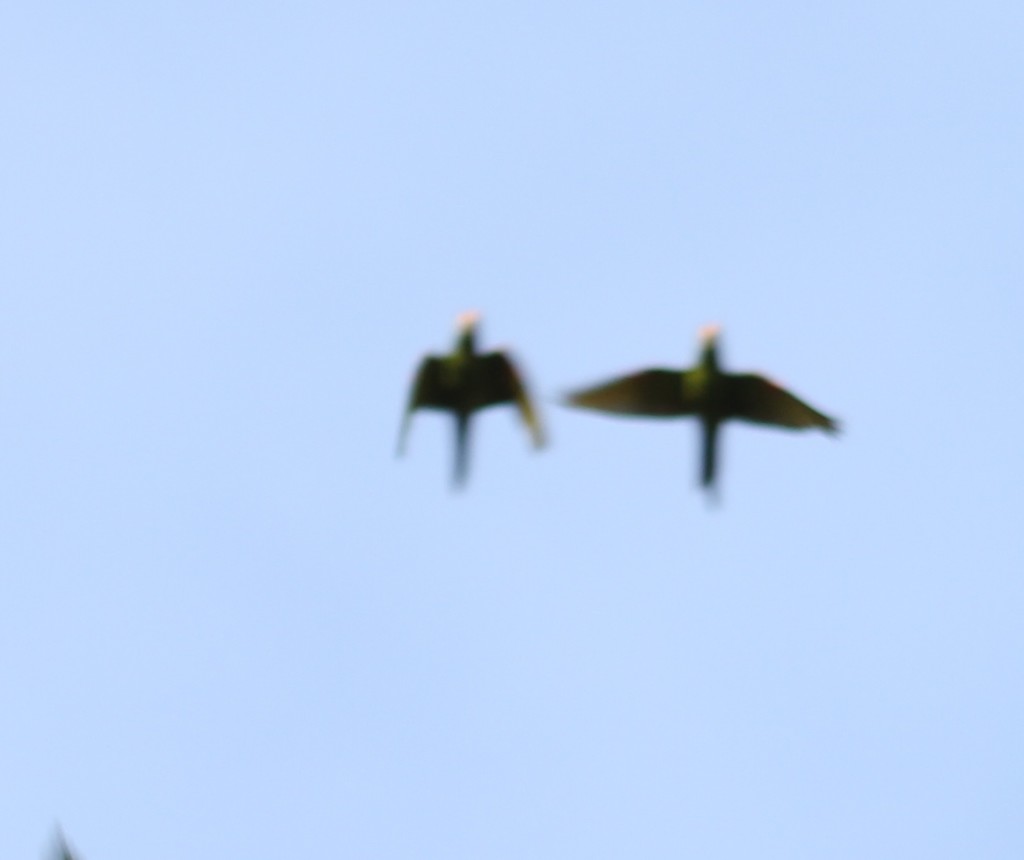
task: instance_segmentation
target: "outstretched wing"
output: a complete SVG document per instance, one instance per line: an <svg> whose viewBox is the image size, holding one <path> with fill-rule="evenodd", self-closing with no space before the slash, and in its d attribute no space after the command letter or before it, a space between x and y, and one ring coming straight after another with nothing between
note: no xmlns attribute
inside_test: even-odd
<svg viewBox="0 0 1024 860"><path fill-rule="evenodd" d="M444 384L443 360L435 356L427 355L420 364L411 391L400 429L397 452L400 457L404 452L406 440L414 410L421 408L432 408L447 409L453 406L451 389Z"/></svg>
<svg viewBox="0 0 1024 860"><path fill-rule="evenodd" d="M797 429L817 427L831 433L838 432L838 423L832 418L816 410L786 390L762 376L751 374L727 375L728 384L726 390L727 416L752 422Z"/></svg>
<svg viewBox="0 0 1024 860"><path fill-rule="evenodd" d="M694 404L686 393L684 378L687 372L663 369L650 369L626 376L589 388L570 393L565 400L570 405L604 412L653 417L673 417L693 414L695 410Z"/></svg>
<svg viewBox="0 0 1024 860"><path fill-rule="evenodd" d="M499 351L479 355L477 364L478 372L474 395L474 408L481 408L492 405L506 403L515 404L536 448L541 448L545 443L545 434L538 415L519 372L506 353Z"/></svg>

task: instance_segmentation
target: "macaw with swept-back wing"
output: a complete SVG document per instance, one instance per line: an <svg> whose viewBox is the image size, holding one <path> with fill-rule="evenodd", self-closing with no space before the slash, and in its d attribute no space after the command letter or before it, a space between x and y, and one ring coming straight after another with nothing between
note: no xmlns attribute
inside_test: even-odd
<svg viewBox="0 0 1024 860"><path fill-rule="evenodd" d="M541 448L545 443L545 435L537 412L529 396L522 378L508 354L502 351L476 352L476 331L480 316L475 313L464 313L458 317L458 334L453 352L445 356L427 355L420 363L401 425L398 444L398 455L403 454L413 414L417 409L431 409L451 412L455 418L456 440L453 483L456 488L464 485L468 472L469 431L472 414L491 405L514 404L528 430L535 448Z"/></svg>

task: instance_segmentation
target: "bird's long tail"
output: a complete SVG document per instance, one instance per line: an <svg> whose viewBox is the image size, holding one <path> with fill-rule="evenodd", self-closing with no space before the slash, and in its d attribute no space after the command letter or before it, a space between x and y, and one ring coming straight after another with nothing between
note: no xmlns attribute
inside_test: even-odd
<svg viewBox="0 0 1024 860"><path fill-rule="evenodd" d="M468 470L469 442L469 425L470 419L469 415L456 413L456 440L453 483L453 488L458 489L464 486Z"/></svg>
<svg viewBox="0 0 1024 860"><path fill-rule="evenodd" d="M717 444L718 421L704 420L702 424L703 443L702 458L702 468L701 483L704 488L713 488L716 472Z"/></svg>

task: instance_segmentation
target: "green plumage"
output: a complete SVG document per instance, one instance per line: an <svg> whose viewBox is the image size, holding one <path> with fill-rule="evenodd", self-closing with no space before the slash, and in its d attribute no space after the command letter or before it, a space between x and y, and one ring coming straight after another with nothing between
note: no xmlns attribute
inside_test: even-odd
<svg viewBox="0 0 1024 860"><path fill-rule="evenodd" d="M420 363L401 425L398 444L398 455L403 454L413 414L418 409L431 409L453 413L456 431L453 482L456 487L464 485L467 477L471 419L475 412L494 405L511 404L516 406L535 447L539 449L545 444L544 431L521 376L510 357L503 351L476 353L476 330L478 319L477 315L465 314L458 319L460 327L453 352L444 356L428 355Z"/></svg>
<svg viewBox="0 0 1024 860"><path fill-rule="evenodd" d="M752 374L729 374L720 369L717 351L717 329L709 328L702 331L702 349L696 367L684 370L656 369L645 370L589 388L570 393L566 399L568 405L609 413L662 418L695 416L702 424L702 454L701 485L713 488L716 474L718 429L721 423L732 419L792 429L818 428L830 433L838 432L838 424L834 419L820 412L765 377Z"/></svg>

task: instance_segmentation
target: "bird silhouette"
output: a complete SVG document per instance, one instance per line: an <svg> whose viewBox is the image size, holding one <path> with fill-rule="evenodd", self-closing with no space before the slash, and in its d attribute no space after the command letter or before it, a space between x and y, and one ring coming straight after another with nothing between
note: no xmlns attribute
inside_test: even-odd
<svg viewBox="0 0 1024 860"><path fill-rule="evenodd" d="M733 419L792 429L819 428L831 434L840 429L836 420L818 411L769 379L759 375L726 373L720 367L718 355L718 326L705 326L700 332L702 344L697 366L685 370L651 369L642 371L568 394L565 401L567 405L609 413L662 418L694 416L700 420L702 428L702 453L701 486L713 491L716 477L718 427L726 420Z"/></svg>
<svg viewBox="0 0 1024 860"><path fill-rule="evenodd" d="M455 419L455 451L453 485L457 489L464 485L467 477L471 417L475 412L494 405L515 404L536 449L545 445L545 434L521 376L511 358L504 351L476 352L476 337L480 315L469 311L457 317L458 331L453 351L446 356L426 355L419 365L400 428L397 453L400 457L404 452L413 414L418 409L430 409L451 412Z"/></svg>

